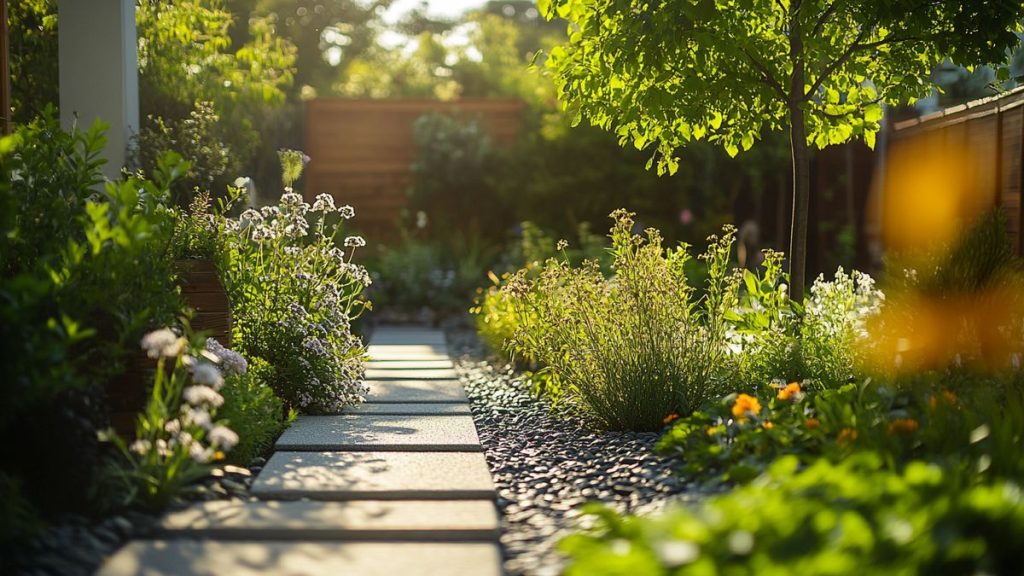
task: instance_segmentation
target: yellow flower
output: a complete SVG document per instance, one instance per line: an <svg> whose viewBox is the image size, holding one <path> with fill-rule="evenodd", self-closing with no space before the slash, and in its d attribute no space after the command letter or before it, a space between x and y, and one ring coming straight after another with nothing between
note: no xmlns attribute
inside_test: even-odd
<svg viewBox="0 0 1024 576"><path fill-rule="evenodd" d="M762 424L762 425L764 429L769 430L773 429L774 425L771 421L767 421Z"/></svg>
<svg viewBox="0 0 1024 576"><path fill-rule="evenodd" d="M787 400L796 399L801 393L801 388L798 382L793 382L788 384L778 392L777 398L781 400Z"/></svg>
<svg viewBox="0 0 1024 576"><path fill-rule="evenodd" d="M759 402L755 397L740 393L737 397L731 411L734 418L740 421L746 420L749 414L758 415L761 410L761 406Z"/></svg>
<svg viewBox="0 0 1024 576"><path fill-rule="evenodd" d="M911 435L919 429L919 423L915 419L909 418L898 418L889 423L888 432L890 434Z"/></svg>
<svg viewBox="0 0 1024 576"><path fill-rule="evenodd" d="M706 431L707 436L711 437L716 435L722 432L722 426L713 426L707 428Z"/></svg>

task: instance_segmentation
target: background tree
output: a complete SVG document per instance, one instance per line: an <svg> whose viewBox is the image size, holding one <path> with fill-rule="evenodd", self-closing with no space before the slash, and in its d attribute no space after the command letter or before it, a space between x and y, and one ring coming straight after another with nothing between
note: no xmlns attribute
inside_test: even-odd
<svg viewBox="0 0 1024 576"><path fill-rule="evenodd" d="M578 124L582 120L618 134L620 143L654 151L648 166L657 163L659 174L678 170L677 150L700 139L721 145L730 155L752 148L764 131L789 129L793 175L793 211L789 257L793 299L803 300L809 191L810 146L821 148L859 137L872 147L882 116L881 103L907 104L928 93L930 70L946 58L969 64L1005 61L1007 47L1015 45L1024 6L1017 1L965 2L944 0L539 0L538 7L547 18L561 17L569 22L568 42L551 50L547 65L554 73L560 99Z"/></svg>

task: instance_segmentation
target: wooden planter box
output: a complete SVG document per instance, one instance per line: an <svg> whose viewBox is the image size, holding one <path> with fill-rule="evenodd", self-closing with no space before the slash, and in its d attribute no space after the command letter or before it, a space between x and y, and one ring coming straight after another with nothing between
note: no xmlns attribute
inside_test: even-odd
<svg viewBox="0 0 1024 576"><path fill-rule="evenodd" d="M187 305L195 310L191 326L194 331L205 331L226 347L230 348L232 326L229 300L212 261L204 260L177 260L174 265L178 274L183 297ZM125 372L108 384L106 390L106 398L110 414L111 425L121 436L130 437L134 435L136 416L142 411L148 398L148 390L156 371L156 361L148 358L143 350L139 350L127 361Z"/></svg>
<svg viewBox="0 0 1024 576"><path fill-rule="evenodd" d="M211 260L176 260L175 267L179 275L183 298L189 306L196 311L192 321L192 329L196 331L208 331L210 335L227 348L231 348L231 335L232 325L230 303L226 292L220 281L216 267Z"/></svg>

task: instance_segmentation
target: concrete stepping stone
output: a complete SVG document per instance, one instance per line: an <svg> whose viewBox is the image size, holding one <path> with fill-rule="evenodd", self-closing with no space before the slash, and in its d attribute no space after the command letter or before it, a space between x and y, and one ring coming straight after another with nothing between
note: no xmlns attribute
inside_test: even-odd
<svg viewBox="0 0 1024 576"><path fill-rule="evenodd" d="M404 369L400 370L392 369L380 369L368 368L365 373L365 380L401 380L410 379L433 380L441 379L444 380L457 379L458 375L453 369Z"/></svg>
<svg viewBox="0 0 1024 576"><path fill-rule="evenodd" d="M366 500L427 499L436 500L495 499L494 486L482 452L275 452L252 484L251 493L262 499Z"/></svg>
<svg viewBox="0 0 1024 576"><path fill-rule="evenodd" d="M348 451L380 451L391 450L414 451L455 451L478 452L481 448L473 419L467 415L454 415L448 416L344 414L321 416L301 416L280 436L275 445L275 450Z"/></svg>
<svg viewBox="0 0 1024 576"><path fill-rule="evenodd" d="M456 380L379 380L367 382L370 390L366 400L367 403L414 402L468 402L463 386Z"/></svg>
<svg viewBox="0 0 1024 576"><path fill-rule="evenodd" d="M415 575L420 576L499 576L501 561L498 545L487 543L298 542L229 542L213 540L138 540L129 544L108 560L96 573L100 576L225 576L321 576L327 574L369 576Z"/></svg>
<svg viewBox="0 0 1024 576"><path fill-rule="evenodd" d="M389 403L365 403L359 406L345 409L345 413L368 415L433 415L437 416L446 415L470 415L471 413L468 403L447 402L435 403L420 402L402 403L393 402Z"/></svg>
<svg viewBox="0 0 1024 576"><path fill-rule="evenodd" d="M367 353L372 360L387 361L436 360L444 360L449 359L447 347L442 345L381 345L371 344L367 349Z"/></svg>
<svg viewBox="0 0 1024 576"><path fill-rule="evenodd" d="M160 537L202 537L237 540L261 540L458 541L496 542L499 534L499 521L494 502L487 500L420 500L324 502L320 501L271 501L247 502L234 500L204 502L165 516L157 527Z"/></svg>
<svg viewBox="0 0 1024 576"><path fill-rule="evenodd" d="M373 360L367 363L366 368L371 369L398 370L446 369L453 369L454 365L451 360L446 359L442 360L417 360Z"/></svg>
<svg viewBox="0 0 1024 576"><path fill-rule="evenodd" d="M413 327L381 327L374 330L370 340L370 345L424 345L446 345L445 333L439 330L428 329Z"/></svg>

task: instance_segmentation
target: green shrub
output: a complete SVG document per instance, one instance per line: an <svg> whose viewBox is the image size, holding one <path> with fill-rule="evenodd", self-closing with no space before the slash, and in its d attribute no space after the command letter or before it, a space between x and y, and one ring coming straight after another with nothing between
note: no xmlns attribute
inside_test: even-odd
<svg viewBox="0 0 1024 576"><path fill-rule="evenodd" d="M259 359L253 359L248 366L248 371L244 374L234 374L226 377L224 386L221 392L224 398L224 406L218 413L232 429L238 433L239 443L228 455L227 462L246 466L255 458L265 453L285 428L291 419L287 414L281 400L275 396L270 384L274 379L272 366Z"/></svg>
<svg viewBox="0 0 1024 576"><path fill-rule="evenodd" d="M25 496L43 513L86 510L91 503L88 495L98 460L97 430L107 418L102 385L122 372L140 337L155 325L174 321L184 310L175 288L167 245L173 223L164 205L175 170L174 162L164 162L151 181L130 178L101 186L103 127L98 124L87 131L63 131L51 112L0 140L0 207L5 212L0 218L0 345L5 351L0 376L0 432L21 441L0 446L0 467L19 479Z"/></svg>
<svg viewBox="0 0 1024 576"><path fill-rule="evenodd" d="M555 372L577 409L599 426L611 429L659 430L669 414L688 414L720 392L720 373L725 355L725 332L724 313L734 305L738 288L735 278L727 273L728 257L734 234L730 228L722 239L713 238L704 259L709 269L708 290L701 299L692 298L694 290L687 282L683 267L689 256L685 247L666 251L656 230L648 230L643 238L632 233L633 216L622 210L612 214L615 223L611 232L614 276L607 281L596 261L574 267L564 260L549 259L536 279L531 280L524 269L505 287L522 310L521 318L536 318L519 327L512 345Z"/></svg>
<svg viewBox="0 0 1024 576"><path fill-rule="evenodd" d="M566 575L769 574L1019 574L1019 551L1024 545L1024 506L1019 485L1004 481L966 487L932 463L910 462L900 473L884 469L879 458L864 454L837 465L822 460L799 472L796 458L779 459L758 481L724 495L710 497L694 509L678 509L657 518L622 518L607 509L589 509L598 515L598 526L588 533L568 537L561 545L572 559Z"/></svg>

